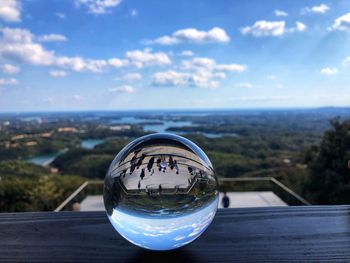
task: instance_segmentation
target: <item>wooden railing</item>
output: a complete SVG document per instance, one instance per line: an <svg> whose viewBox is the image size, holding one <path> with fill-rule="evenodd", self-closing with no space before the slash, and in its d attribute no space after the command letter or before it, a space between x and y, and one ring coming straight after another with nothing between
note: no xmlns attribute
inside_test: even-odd
<svg viewBox="0 0 350 263"><path fill-rule="evenodd" d="M176 262L187 263L264 262L350 262L350 206L290 206L281 207L219 209L212 224L202 236L192 243L185 247L175 251L156 253L138 248L127 241L115 231L108 220L105 212L66 212L50 213L46 212L26 213L0 213L0 262L7 262L131 262Z"/></svg>

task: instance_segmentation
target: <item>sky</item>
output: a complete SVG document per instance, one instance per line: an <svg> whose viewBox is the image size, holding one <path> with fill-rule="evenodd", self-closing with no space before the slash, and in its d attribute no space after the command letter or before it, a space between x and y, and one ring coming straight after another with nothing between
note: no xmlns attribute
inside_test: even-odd
<svg viewBox="0 0 350 263"><path fill-rule="evenodd" d="M159 1L111 0L0 0L0 111L57 111L94 110L191 109L289 108L335 106L350 106L350 0L321 1L269 0L224 1L194 0Z"/></svg>

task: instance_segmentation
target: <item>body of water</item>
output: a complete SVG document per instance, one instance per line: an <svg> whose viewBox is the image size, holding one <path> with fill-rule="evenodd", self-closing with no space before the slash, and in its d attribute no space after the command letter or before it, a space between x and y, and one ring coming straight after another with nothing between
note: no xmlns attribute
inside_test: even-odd
<svg viewBox="0 0 350 263"><path fill-rule="evenodd" d="M29 158L25 159L26 162L35 164L43 166L49 166L51 162L53 162L56 157L66 152L67 150L68 149L64 149L60 151L55 153L45 154L39 155Z"/></svg>
<svg viewBox="0 0 350 263"><path fill-rule="evenodd" d="M148 119L133 117L121 117L123 118L111 121L111 124L138 124L142 125L145 132L167 132L167 129L171 127L196 126L192 121L180 121L166 120ZM58 156L63 153L67 151L67 149L60 151L55 153L38 155L24 160L38 165L47 166ZM85 149L92 149L96 146L106 141L106 139L86 139L81 141L81 147ZM196 132L210 138L218 138L224 136L237 136L239 135L233 134L212 133L200 132ZM180 135L184 135L189 134L186 132L172 132ZM153 124L145 124L147 123L156 122Z"/></svg>
<svg viewBox="0 0 350 263"><path fill-rule="evenodd" d="M226 133L210 133L202 132L201 134L207 137L208 138L219 138L224 136L237 137L238 135L239 134L230 133L224 134Z"/></svg>
<svg viewBox="0 0 350 263"><path fill-rule="evenodd" d="M167 132L166 130L171 127L175 127L190 126L194 126L194 124L190 121L161 121L161 123L157 124L147 124L143 125L143 127L144 131L149 132L153 131L158 132Z"/></svg>
<svg viewBox="0 0 350 263"><path fill-rule="evenodd" d="M169 131L166 130L171 127L196 126L198 125L196 124L195 124L191 121L179 121L167 120L149 119L133 117L122 117L122 118L111 121L111 124L138 124L143 126L143 130L146 132L169 132ZM209 138L219 138L225 136L239 136L236 134L232 133L228 134L220 133L196 132L183 132L179 131L177 132L170 132L171 133L175 133L181 135L185 135L189 133L196 133L201 134ZM155 122L155 124L147 124L148 121L148 123Z"/></svg>
<svg viewBox="0 0 350 263"><path fill-rule="evenodd" d="M105 142L105 139L84 139L86 140L82 140L81 145L82 148L87 149L92 149L97 145L101 144L101 143Z"/></svg>
<svg viewBox="0 0 350 263"><path fill-rule="evenodd" d="M45 166L49 166L51 162L53 162L57 156L58 156L66 152L68 150L66 149L54 153L37 155L30 158L25 159L26 162L32 163L38 165ZM82 148L87 149L92 149L97 145L102 143L106 140L104 139L85 139L87 140L82 140L81 145Z"/></svg>

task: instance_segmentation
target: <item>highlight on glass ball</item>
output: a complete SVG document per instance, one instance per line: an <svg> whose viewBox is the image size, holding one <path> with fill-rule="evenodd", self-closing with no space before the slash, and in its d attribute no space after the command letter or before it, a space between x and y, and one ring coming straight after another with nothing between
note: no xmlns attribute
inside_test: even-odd
<svg viewBox="0 0 350 263"><path fill-rule="evenodd" d="M218 184L212 164L204 152L196 145L187 139L173 134L159 133L144 136L130 143L120 151L111 164L106 176L104 186L104 202L108 217L113 226L119 234L132 243L143 248L154 250L169 250L181 247L193 241L203 233L213 220L217 209L218 201Z"/></svg>

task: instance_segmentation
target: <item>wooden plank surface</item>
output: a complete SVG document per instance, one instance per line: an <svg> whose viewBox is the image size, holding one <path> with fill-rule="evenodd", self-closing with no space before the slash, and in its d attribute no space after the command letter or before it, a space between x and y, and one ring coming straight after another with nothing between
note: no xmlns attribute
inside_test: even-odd
<svg viewBox="0 0 350 263"><path fill-rule="evenodd" d="M350 262L350 206L317 206L307 207L296 207L246 208L219 210L210 228L198 239L187 246L176 251L158 253L144 250L132 245L117 234L110 224L104 212L63 212L55 213L51 212L0 214L0 262L137 262L141 263L150 262L176 262L180 263L191 262L275 262L299 262L303 261L314 262Z"/></svg>

